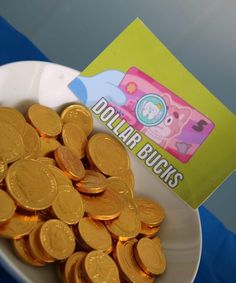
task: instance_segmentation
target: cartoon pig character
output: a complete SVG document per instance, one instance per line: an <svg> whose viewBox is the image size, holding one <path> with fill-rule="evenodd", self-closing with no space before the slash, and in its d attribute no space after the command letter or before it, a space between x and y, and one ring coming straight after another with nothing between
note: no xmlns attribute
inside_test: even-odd
<svg viewBox="0 0 236 283"><path fill-rule="evenodd" d="M173 104L171 99L169 95L166 93L163 97L167 105L168 110L166 116L162 122L159 125L145 129L145 134L153 140L163 147L166 147L169 140L174 136L178 135L181 131L184 126L187 122L191 114L191 109L184 107L178 106Z"/></svg>
<svg viewBox="0 0 236 283"><path fill-rule="evenodd" d="M148 120L151 120L157 117L162 107L161 104L158 104L156 105L152 102L150 101L146 103L143 109L143 112L142 113L145 118L146 116Z"/></svg>

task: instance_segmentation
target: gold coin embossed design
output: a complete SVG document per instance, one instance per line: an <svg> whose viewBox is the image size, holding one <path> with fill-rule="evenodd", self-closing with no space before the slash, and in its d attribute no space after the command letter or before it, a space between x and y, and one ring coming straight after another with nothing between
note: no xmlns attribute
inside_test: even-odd
<svg viewBox="0 0 236 283"><path fill-rule="evenodd" d="M100 250L104 252L108 252L109 253L112 249L112 240L110 234L103 223L99 221L94 220L88 217L84 217L79 221L78 226L78 230L80 237L85 244L85 245L89 247L90 250L94 249L95 250Z"/></svg>
<svg viewBox="0 0 236 283"><path fill-rule="evenodd" d="M30 158L28 159L34 158L38 155L40 147L40 143L38 134L37 132L30 124L26 123L25 124L25 130L22 136L23 140L24 148L23 158Z"/></svg>
<svg viewBox="0 0 236 283"><path fill-rule="evenodd" d="M82 252L76 252L72 254L66 261L63 268L63 278L65 282L66 283L76 283L85 282L80 280L82 280L82 262L87 254L88 253Z"/></svg>
<svg viewBox="0 0 236 283"><path fill-rule="evenodd" d="M104 191L107 185L107 181L106 177L102 174L98 172L91 170L85 170L85 175L83 179L81 181L76 184L77 190L83 193L91 194L95 194L100 193Z"/></svg>
<svg viewBox="0 0 236 283"><path fill-rule="evenodd" d="M133 197L133 192L129 186L119 177L109 177L107 180L107 187L105 188L112 190L117 193L122 197L134 198Z"/></svg>
<svg viewBox="0 0 236 283"><path fill-rule="evenodd" d="M0 159L0 183L3 181L6 175L6 174L8 167L7 163L1 158Z"/></svg>
<svg viewBox="0 0 236 283"><path fill-rule="evenodd" d="M15 109L8 107L0 107L0 121L9 124L15 128L20 134L21 135L23 135L25 130L25 124L26 122L24 117L20 112Z"/></svg>
<svg viewBox="0 0 236 283"><path fill-rule="evenodd" d="M34 126L41 136L56 137L61 132L62 128L62 124L59 115L53 110L52 109L42 105L38 104L33 104L28 110L27 114L30 121L33 126Z"/></svg>
<svg viewBox="0 0 236 283"><path fill-rule="evenodd" d="M15 252L20 259L29 264L34 266L39 267L44 265L44 263L39 261L35 258L32 255L29 250L28 246L28 242L25 237L22 238L13 240L13 245Z"/></svg>
<svg viewBox="0 0 236 283"><path fill-rule="evenodd" d="M30 216L25 214L19 213L15 213L8 221L0 225L0 236L5 238L12 239L16 239L20 238L25 235L28 235L34 228L37 225L38 217L39 216L35 215Z"/></svg>
<svg viewBox="0 0 236 283"><path fill-rule="evenodd" d="M40 142L40 150L38 156L40 157L47 156L54 153L53 152L62 144L54 138L41 137L39 138Z"/></svg>
<svg viewBox="0 0 236 283"><path fill-rule="evenodd" d="M57 167L52 165L48 165L48 168L53 175L55 179L57 184L58 190L59 192L59 187L65 185L72 185L72 184L71 180L67 177L66 176L62 170Z"/></svg>
<svg viewBox="0 0 236 283"><path fill-rule="evenodd" d="M152 227L156 227L160 225L163 222L165 215L164 209L157 203L150 199L142 197L136 197L135 200L138 208L138 212L140 217L141 222L148 226Z"/></svg>
<svg viewBox="0 0 236 283"><path fill-rule="evenodd" d="M22 157L24 150L23 140L21 135L20 134L16 129L16 128L7 123L0 121L0 131L1 135L0 144L1 159L7 163L13 162Z"/></svg>
<svg viewBox="0 0 236 283"><path fill-rule="evenodd" d="M154 277L151 277L141 270L134 257L133 250L136 243L137 245L137 239L131 239L131 240L124 242L122 242L118 241L116 246L115 255L119 267L121 272L121 275L125 280L129 282L142 283L150 283L154 282Z"/></svg>
<svg viewBox="0 0 236 283"><path fill-rule="evenodd" d="M118 283L120 282L119 277L119 272L117 267L115 263L112 258L108 255L100 251L92 251L86 255L84 262L84 268L86 276L89 282L94 283L102 283L106 282L113 283Z"/></svg>
<svg viewBox="0 0 236 283"><path fill-rule="evenodd" d="M74 105L70 105L69 107L65 108L61 114L61 118L63 123L67 123L72 122L76 124L85 132L86 136L88 136L91 132L93 128L93 119L91 113L88 108L80 104L76 104Z"/></svg>
<svg viewBox="0 0 236 283"><path fill-rule="evenodd" d="M62 221L68 224L74 224L78 223L81 218L83 217L84 213L84 207L82 199L79 193L72 187L74 186L66 185L62 185L59 187L59 191L57 196L55 200L52 205L52 210L55 216Z"/></svg>
<svg viewBox="0 0 236 283"><path fill-rule="evenodd" d="M100 171L106 175L113 176L118 176L124 174L129 168L130 164L129 157L125 149L116 139L109 135L101 133L97 133L90 138L88 142L87 150L90 157L95 165Z"/></svg>
<svg viewBox="0 0 236 283"><path fill-rule="evenodd" d="M154 227L150 227L146 225L143 223L142 222L141 228L140 235L144 237L152 238L159 232L160 228L160 226Z"/></svg>
<svg viewBox="0 0 236 283"><path fill-rule="evenodd" d="M7 173L6 180L7 188L10 194L16 201L20 206L28 210L39 210L44 209L50 206L53 202L56 197L57 193L57 185L54 177L48 169L48 168L41 163L37 161L31 160L19 160L10 166Z"/></svg>
<svg viewBox="0 0 236 283"><path fill-rule="evenodd" d="M74 251L75 247L75 237L72 231L69 227L68 225L61 221L56 219L51 219L53 220L49 220L42 225L40 232L40 241L43 247L47 254L54 258L54 259L61 260L68 258Z"/></svg>
<svg viewBox="0 0 236 283"><path fill-rule="evenodd" d="M53 158L47 157L39 157L35 160L47 166L56 166L56 162Z"/></svg>
<svg viewBox="0 0 236 283"><path fill-rule="evenodd" d="M83 130L77 125L73 123L65 123L62 129L62 137L64 145L68 147L78 155L80 159L84 157L85 157L85 151L87 142L87 138Z"/></svg>
<svg viewBox="0 0 236 283"><path fill-rule="evenodd" d="M158 275L164 272L166 267L166 261L160 245L151 239L147 238L143 238L138 241L138 242L134 249L134 254L138 264L147 274L154 275Z"/></svg>
<svg viewBox="0 0 236 283"><path fill-rule="evenodd" d="M34 257L38 259L39 262L44 263L51 263L55 261L52 257L45 253L45 252L43 249L42 245L41 245L39 236L40 230L44 222L39 222L35 228L30 232L28 239L29 246L31 253Z"/></svg>
<svg viewBox="0 0 236 283"><path fill-rule="evenodd" d="M82 195L81 195L84 202L85 208L85 210L88 214L91 217L98 220L110 220L115 218L119 216L123 208L123 203L119 196L115 193L114 192L109 190L105 190L104 192L96 196Z"/></svg>
<svg viewBox="0 0 236 283"><path fill-rule="evenodd" d="M134 238L140 233L141 229L141 223L139 218L136 212L136 209L132 209L134 208L127 205L126 205L119 216L119 217L111 221L106 221L106 225L108 229L114 238L119 240L122 241L126 241L129 239Z"/></svg>
<svg viewBox="0 0 236 283"><path fill-rule="evenodd" d="M14 215L16 208L16 206L14 202L10 196L4 191L0 189L0 223L8 220Z"/></svg>
<svg viewBox="0 0 236 283"><path fill-rule="evenodd" d="M55 151L55 158L58 165L67 175L70 179L77 181L81 180L85 175L85 170L83 164L77 155L67 147L65 146L59 146Z"/></svg>
<svg viewBox="0 0 236 283"><path fill-rule="evenodd" d="M130 169L122 175L119 176L130 188L132 191L134 190L135 182L134 176L132 170Z"/></svg>

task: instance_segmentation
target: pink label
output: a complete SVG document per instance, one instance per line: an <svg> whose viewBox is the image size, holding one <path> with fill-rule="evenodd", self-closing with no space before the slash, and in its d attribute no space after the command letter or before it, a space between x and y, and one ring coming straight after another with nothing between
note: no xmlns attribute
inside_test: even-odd
<svg viewBox="0 0 236 283"><path fill-rule="evenodd" d="M208 136L214 127L214 123L204 115L195 109L168 89L141 71L132 66L128 71L118 87L126 94L127 100L126 104L122 106L112 105L128 123L151 139L161 147L181 161L185 163L191 158L199 147Z"/></svg>

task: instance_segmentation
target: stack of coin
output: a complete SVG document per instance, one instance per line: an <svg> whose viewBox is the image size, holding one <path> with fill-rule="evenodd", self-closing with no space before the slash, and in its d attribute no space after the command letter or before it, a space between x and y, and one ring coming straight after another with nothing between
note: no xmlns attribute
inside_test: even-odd
<svg viewBox="0 0 236 283"><path fill-rule="evenodd" d="M157 203L145 197L135 196L134 191L134 176L131 169L129 156L123 146L113 137L104 133L91 134L93 127L93 120L89 109L79 104L72 105L64 109L60 115L50 108L35 103L29 108L25 117L17 110L7 107L0 107L0 236L11 240L15 251L19 258L28 264L39 267L52 263L58 262L59 275L64 283L92 282L96 283L109 282L154 282L156 276L161 274L165 271L166 263L160 240L156 235L165 216L163 208Z"/></svg>

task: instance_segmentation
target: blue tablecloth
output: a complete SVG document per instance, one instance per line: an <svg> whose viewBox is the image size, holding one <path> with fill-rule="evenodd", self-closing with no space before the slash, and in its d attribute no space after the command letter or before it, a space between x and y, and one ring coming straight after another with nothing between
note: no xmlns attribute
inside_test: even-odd
<svg viewBox="0 0 236 283"><path fill-rule="evenodd" d="M201 219L203 243L202 253L200 265L197 276L194 283L232 283L236 282L236 235L226 229L222 223L203 206L199 210ZM0 16L0 65L12 62L26 60L31 60L50 61L47 57L41 53L39 49L32 44L27 38L18 32ZM0 266L0 283L16 283L16 281L4 270Z"/></svg>

